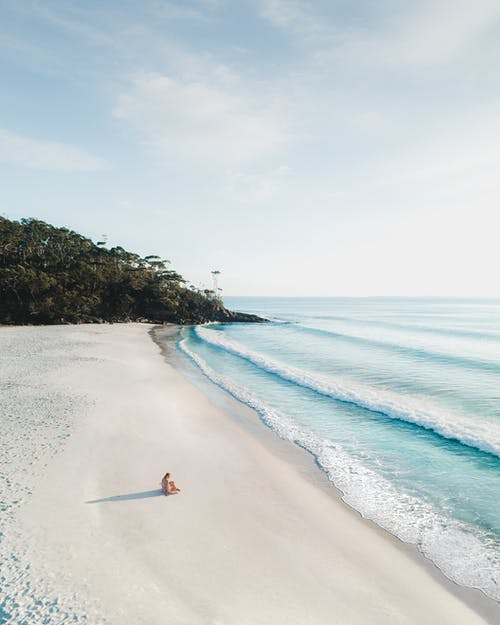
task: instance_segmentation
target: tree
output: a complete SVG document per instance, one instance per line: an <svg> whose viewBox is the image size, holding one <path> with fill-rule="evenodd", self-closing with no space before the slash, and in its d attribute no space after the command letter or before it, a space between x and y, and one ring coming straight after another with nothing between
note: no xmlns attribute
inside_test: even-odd
<svg viewBox="0 0 500 625"><path fill-rule="evenodd" d="M185 279L169 267L169 262L151 254L143 258L119 246L107 249L103 241L94 244L91 240L65 228L58 228L37 219L22 219L16 222L0 216L0 323L36 323L86 322L99 320L120 321L146 319L156 321L191 322L206 321L210 315L210 302L207 294L185 288Z"/></svg>

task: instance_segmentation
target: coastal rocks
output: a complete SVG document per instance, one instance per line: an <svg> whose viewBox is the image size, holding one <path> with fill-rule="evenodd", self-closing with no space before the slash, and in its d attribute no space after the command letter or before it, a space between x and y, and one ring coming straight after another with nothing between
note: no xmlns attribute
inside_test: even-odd
<svg viewBox="0 0 500 625"><path fill-rule="evenodd" d="M152 311L149 317L149 322L162 324L171 323L182 325L203 324L212 322L235 323L267 323L269 320L254 314L245 313L228 310L220 300L216 299L206 299L202 306L195 307L190 310L183 311L183 315L175 314L170 314L160 310Z"/></svg>
<svg viewBox="0 0 500 625"><path fill-rule="evenodd" d="M269 320L258 316L253 314L244 313L227 310L224 306L221 310L216 311L212 319L207 320L210 321L233 322L254 323L265 323L269 321Z"/></svg>

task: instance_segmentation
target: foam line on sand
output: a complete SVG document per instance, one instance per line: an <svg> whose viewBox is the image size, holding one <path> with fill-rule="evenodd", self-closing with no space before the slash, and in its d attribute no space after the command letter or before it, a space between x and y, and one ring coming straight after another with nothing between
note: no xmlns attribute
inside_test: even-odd
<svg viewBox="0 0 500 625"><path fill-rule="evenodd" d="M88 398L62 451L51 459L27 500L16 512L16 531L30 555L29 570L33 579L46 580L48 596L52 592L61 605L81 605L87 616L79 622L144 625L198 625L326 625L422 625L427 623L477 625L492 622L498 616L497 605L486 600L476 609L410 554L409 550L367 522L323 488L315 486L285 454L273 453L272 434L258 422L258 436L213 402L176 367L166 361L145 324L36 329L75 344L75 364L68 363L53 381L54 390L65 389ZM183 493L165 498L159 489L160 476L169 469ZM43 622L34 607L30 623ZM26 328L0 330L22 333Z"/></svg>

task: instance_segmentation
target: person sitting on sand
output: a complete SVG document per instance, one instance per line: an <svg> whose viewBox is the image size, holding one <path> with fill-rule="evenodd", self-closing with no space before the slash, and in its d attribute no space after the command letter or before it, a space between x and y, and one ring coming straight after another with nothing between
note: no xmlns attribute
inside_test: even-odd
<svg viewBox="0 0 500 625"><path fill-rule="evenodd" d="M165 495L170 495L179 493L180 489L176 485L174 481L170 481L170 474L168 471L163 478L161 484L162 489Z"/></svg>

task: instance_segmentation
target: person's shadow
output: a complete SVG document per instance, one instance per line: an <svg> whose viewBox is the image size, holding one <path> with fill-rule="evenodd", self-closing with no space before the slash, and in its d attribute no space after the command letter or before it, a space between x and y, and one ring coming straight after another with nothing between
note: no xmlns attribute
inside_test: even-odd
<svg viewBox="0 0 500 625"><path fill-rule="evenodd" d="M164 496L163 490L159 489L152 490L132 493L107 497L99 499L91 500L84 502L87 504L91 504L104 503L125 501L151 498L160 496Z"/></svg>

